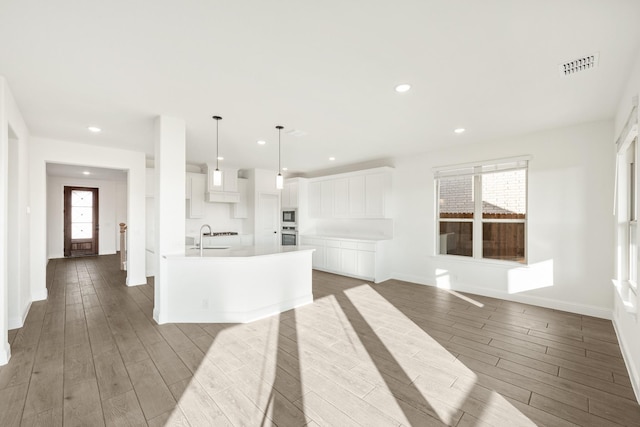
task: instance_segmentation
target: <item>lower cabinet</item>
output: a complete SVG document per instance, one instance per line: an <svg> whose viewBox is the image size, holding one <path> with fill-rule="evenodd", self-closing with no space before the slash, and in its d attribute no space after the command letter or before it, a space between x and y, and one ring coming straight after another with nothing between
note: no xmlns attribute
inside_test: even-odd
<svg viewBox="0 0 640 427"><path fill-rule="evenodd" d="M328 238L315 236L311 237L302 236L300 240L301 245L314 247L313 260L313 268L319 270L370 280L377 283L390 279L390 269L388 260L383 255L388 252L384 249L390 241L365 241L352 239Z"/></svg>

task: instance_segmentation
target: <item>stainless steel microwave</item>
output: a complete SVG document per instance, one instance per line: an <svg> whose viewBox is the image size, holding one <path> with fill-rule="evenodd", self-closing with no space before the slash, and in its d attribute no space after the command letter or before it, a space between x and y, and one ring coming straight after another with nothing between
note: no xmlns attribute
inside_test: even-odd
<svg viewBox="0 0 640 427"><path fill-rule="evenodd" d="M294 209L290 209L286 210L282 210L282 222L285 223L291 224L295 224L296 222L297 211Z"/></svg>

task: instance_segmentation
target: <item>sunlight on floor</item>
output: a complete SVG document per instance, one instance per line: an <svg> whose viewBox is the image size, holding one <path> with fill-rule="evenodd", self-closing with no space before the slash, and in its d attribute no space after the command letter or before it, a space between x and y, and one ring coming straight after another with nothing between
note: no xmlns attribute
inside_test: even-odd
<svg viewBox="0 0 640 427"><path fill-rule="evenodd" d="M336 425L373 424L414 426L443 423L455 425L464 417L466 422L474 422L474 418L493 424L506 425L535 425L503 396L483 385L475 374L403 312L403 306L396 307L367 283L316 300L313 304L248 324L221 327L205 354L194 348L194 361L199 364L193 378L184 388L176 409L168 421L168 425L180 425L185 418L198 420L203 425L223 425L227 418L232 424L263 425L302 425L313 419ZM451 290L452 295L477 306L483 305Z"/></svg>
<svg viewBox="0 0 640 427"><path fill-rule="evenodd" d="M478 307L483 309L484 305L484 304L477 301L469 297L459 293L453 290L447 289L442 289L444 290L450 294L455 296Z"/></svg>

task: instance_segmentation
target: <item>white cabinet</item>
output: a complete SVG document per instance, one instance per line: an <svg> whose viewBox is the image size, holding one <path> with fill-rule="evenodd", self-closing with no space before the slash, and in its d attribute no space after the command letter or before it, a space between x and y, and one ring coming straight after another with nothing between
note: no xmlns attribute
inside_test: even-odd
<svg viewBox="0 0 640 427"><path fill-rule="evenodd" d="M206 175L197 173L186 173L186 218L200 218L204 217L205 205L205 187Z"/></svg>
<svg viewBox="0 0 640 427"><path fill-rule="evenodd" d="M390 216L388 201L391 189L391 179L390 174L379 173L365 176L365 217L382 218Z"/></svg>
<svg viewBox="0 0 640 427"><path fill-rule="evenodd" d="M376 254L374 251L370 251L358 250L357 253L357 270L356 275L364 277L375 277L375 264Z"/></svg>
<svg viewBox="0 0 640 427"><path fill-rule="evenodd" d="M333 211L334 217L338 218L342 218L349 217L349 179L346 178L342 179L338 179L334 181L333 194L333 201L334 207Z"/></svg>
<svg viewBox="0 0 640 427"><path fill-rule="evenodd" d="M313 218L317 218L321 217L322 213L321 204L321 181L309 182L309 201L308 199L309 216Z"/></svg>
<svg viewBox="0 0 640 427"><path fill-rule="evenodd" d="M390 279L390 263L386 255L390 241L366 241L354 239L344 239L332 237L322 237L316 236L310 237L302 236L300 242L304 246L310 246L316 249L313 255L313 268L319 270L360 278L367 280L372 280L376 283Z"/></svg>
<svg viewBox="0 0 640 427"><path fill-rule="evenodd" d="M391 182L391 169L386 167L363 171L338 175L331 177L322 177L311 181L309 185L309 215L313 218L391 218L391 193L392 189Z"/></svg>
<svg viewBox="0 0 640 427"><path fill-rule="evenodd" d="M320 193L320 201L321 217L326 218L330 218L333 216L334 208L333 204L334 184L334 180L327 180L321 182Z"/></svg>
<svg viewBox="0 0 640 427"><path fill-rule="evenodd" d="M145 180L146 178L145 187L145 196L148 197L155 197L155 169L151 168L147 168L145 171Z"/></svg>
<svg viewBox="0 0 640 427"><path fill-rule="evenodd" d="M300 238L300 245L313 247L315 250L312 256L312 265L314 269L318 269L322 270L325 269L325 241L322 239L316 239L305 237L304 236Z"/></svg>
<svg viewBox="0 0 640 427"><path fill-rule="evenodd" d="M222 186L214 186L214 177L215 165L207 165L207 189L206 202L238 203L240 199L240 195L238 191L238 169L221 169L222 175Z"/></svg>
<svg viewBox="0 0 640 427"><path fill-rule="evenodd" d="M285 182L281 195L281 208L298 208L298 190L299 186L298 182Z"/></svg>
<svg viewBox="0 0 640 427"><path fill-rule="evenodd" d="M239 201L233 205L233 218L248 218L248 179L242 178L238 178L238 183Z"/></svg>
<svg viewBox="0 0 640 427"><path fill-rule="evenodd" d="M349 275L358 275L358 251L353 249L349 249L341 248L341 264L340 269L344 274Z"/></svg>

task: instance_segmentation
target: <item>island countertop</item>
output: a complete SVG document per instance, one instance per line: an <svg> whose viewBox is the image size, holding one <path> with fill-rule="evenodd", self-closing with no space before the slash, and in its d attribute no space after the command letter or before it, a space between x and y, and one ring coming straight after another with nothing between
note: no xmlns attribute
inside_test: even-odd
<svg viewBox="0 0 640 427"><path fill-rule="evenodd" d="M315 248L308 246L237 246L210 248L204 247L202 256L200 256L200 249L192 246L188 246L183 254L168 254L163 256L168 259L185 258L242 258L277 255L296 252L307 251L314 251Z"/></svg>

